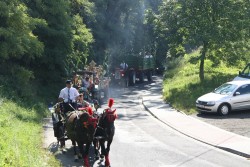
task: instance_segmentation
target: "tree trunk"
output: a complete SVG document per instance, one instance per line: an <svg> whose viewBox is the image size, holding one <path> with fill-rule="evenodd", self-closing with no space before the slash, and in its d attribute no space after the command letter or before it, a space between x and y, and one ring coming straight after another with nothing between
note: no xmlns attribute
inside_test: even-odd
<svg viewBox="0 0 250 167"><path fill-rule="evenodd" d="M204 80L204 61L206 56L207 48L207 42L204 42L203 46L202 53L200 61L200 66L199 77L201 82L205 81Z"/></svg>

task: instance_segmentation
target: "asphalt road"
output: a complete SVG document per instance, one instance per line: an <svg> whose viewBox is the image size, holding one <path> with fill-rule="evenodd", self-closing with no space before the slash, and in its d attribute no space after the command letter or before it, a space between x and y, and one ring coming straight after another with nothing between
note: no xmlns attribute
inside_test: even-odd
<svg viewBox="0 0 250 167"><path fill-rule="evenodd" d="M247 110L243 111L233 111L227 116L220 116L217 114L210 113L202 114L193 114L192 116L203 121L218 127L225 130L250 138L250 110Z"/></svg>
<svg viewBox="0 0 250 167"><path fill-rule="evenodd" d="M240 167L250 166L250 162L244 158L238 156L215 148L204 144L189 138L173 130L150 115L141 105L141 96L159 93L161 81L158 77L154 82L150 83L140 84L134 87L126 88L111 88L111 96L116 99L114 107L117 108L119 119L115 121L116 127L116 133L111 147L110 156L111 166L116 167L167 167L174 166L201 167L221 166L229 167L242 166ZM52 132L51 124L49 122L44 126L45 130L45 146L62 162L63 166L82 166L82 161L75 163L73 160L73 153L70 142L67 140L67 150L65 154L62 154L57 148ZM103 165L104 161L95 161L92 154L90 154L90 159L94 167L98 167Z"/></svg>

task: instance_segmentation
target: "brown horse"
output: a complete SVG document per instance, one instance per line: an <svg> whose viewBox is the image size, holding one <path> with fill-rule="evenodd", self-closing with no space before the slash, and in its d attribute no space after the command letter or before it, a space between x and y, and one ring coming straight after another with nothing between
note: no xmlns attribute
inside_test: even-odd
<svg viewBox="0 0 250 167"><path fill-rule="evenodd" d="M95 135L93 143L94 143L95 153L96 159L99 159L99 154L98 147L100 144L101 150L101 155L104 156L105 156L105 167L110 167L109 153L111 144L113 140L113 137L115 133L115 129L114 122L117 117L116 110L117 109L113 110L111 108L113 104L113 99L109 99L109 108L105 109L102 115L100 116L96 131L95 130ZM107 146L105 149L105 142L107 142Z"/></svg>
<svg viewBox="0 0 250 167"><path fill-rule="evenodd" d="M94 137L95 128L95 124L93 119L91 117L88 112L76 111L72 111L68 116L66 120L66 126L65 124L67 135L67 137L72 140L72 144L74 145L75 158L77 156L76 149L76 142L78 146L81 154L84 161L84 166L86 167L90 167L88 158L89 150L89 149ZM85 144L85 149L84 147Z"/></svg>

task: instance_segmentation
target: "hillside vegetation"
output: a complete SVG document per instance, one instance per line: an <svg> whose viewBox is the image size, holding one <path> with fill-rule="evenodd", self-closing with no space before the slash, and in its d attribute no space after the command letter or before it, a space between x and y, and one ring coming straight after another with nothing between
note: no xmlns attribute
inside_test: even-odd
<svg viewBox="0 0 250 167"><path fill-rule="evenodd" d="M1 88L0 91L0 114L1 112L0 121L0 167L29 167L33 166L40 167L49 166L53 167L60 166L59 162L55 160L54 156L50 155L48 151L42 147L43 141L43 118L47 116L48 110L46 106L38 100L31 100L27 101L23 99L19 99L15 93L11 94L8 97Z"/></svg>
<svg viewBox="0 0 250 167"><path fill-rule="evenodd" d="M198 51L194 52L176 60L169 63L169 69L165 72L164 79L164 90L163 94L166 101L172 104L172 106L189 114L196 112L195 107L195 102L198 97L206 93L213 91L217 87L226 82L231 80L237 76L239 70L243 69L245 65L244 63L237 65L239 66L226 66L224 63L214 64L209 60L205 60L205 78L203 82L200 81L199 76L199 64L196 60L200 56Z"/></svg>

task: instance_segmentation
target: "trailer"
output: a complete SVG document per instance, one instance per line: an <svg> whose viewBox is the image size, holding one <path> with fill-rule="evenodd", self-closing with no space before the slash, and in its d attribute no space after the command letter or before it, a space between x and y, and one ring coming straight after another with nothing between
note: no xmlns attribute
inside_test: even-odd
<svg viewBox="0 0 250 167"><path fill-rule="evenodd" d="M130 85L131 86L135 85L135 84L137 80L141 83L144 82L144 78L146 77L148 81L152 81L152 77L155 67L155 61L154 57L150 54L144 55L145 56L139 55L137 55L133 54L135 55L130 55L126 57L126 60L122 63L125 63L125 65L120 64L120 66L116 68L115 69L112 80L113 80L113 83L117 83L125 86L126 87Z"/></svg>

